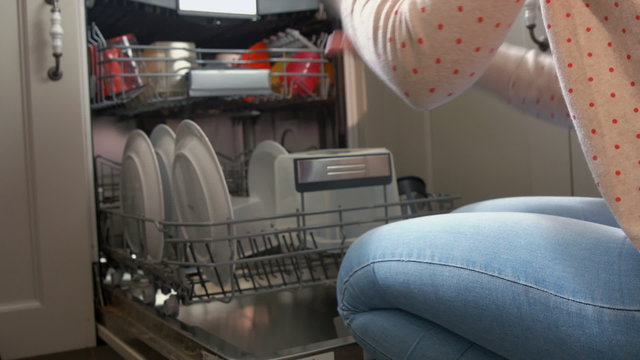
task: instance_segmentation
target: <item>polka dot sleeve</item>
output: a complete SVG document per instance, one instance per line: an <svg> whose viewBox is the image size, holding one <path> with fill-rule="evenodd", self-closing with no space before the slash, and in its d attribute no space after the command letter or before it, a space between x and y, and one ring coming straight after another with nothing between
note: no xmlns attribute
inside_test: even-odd
<svg viewBox="0 0 640 360"><path fill-rule="evenodd" d="M460 0L456 1L420 0L342 0L341 7L344 28L357 51L372 70L413 106L424 109L430 109L451 99L474 83L485 69L504 39L513 20L522 6L523 0Z"/></svg>
<svg viewBox="0 0 640 360"><path fill-rule="evenodd" d="M541 0L543 15L549 34L556 65L564 94L578 133L582 148L600 190L616 217L619 223L636 246L640 248L640 57L638 37L640 33L640 0L605 1L573 0Z"/></svg>
<svg viewBox="0 0 640 360"><path fill-rule="evenodd" d="M495 58L491 62L485 72L476 84L482 88L488 90L502 98L510 104L524 112L543 120L568 128L574 127L572 122L563 97L553 60L551 55L539 51L505 43L497 50Z"/></svg>

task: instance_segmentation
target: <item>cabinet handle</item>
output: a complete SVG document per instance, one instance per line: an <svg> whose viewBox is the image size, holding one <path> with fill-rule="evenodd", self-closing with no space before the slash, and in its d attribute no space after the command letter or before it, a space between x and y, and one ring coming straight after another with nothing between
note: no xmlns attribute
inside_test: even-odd
<svg viewBox="0 0 640 360"><path fill-rule="evenodd" d="M57 81L61 79L63 74L61 68L61 61L63 44L62 40L64 32L61 23L61 10L59 4L59 0L45 0L46 3L52 6L51 15L51 28L49 33L51 37L52 43L53 56L56 64L50 68L47 73L50 80Z"/></svg>
<svg viewBox="0 0 640 360"><path fill-rule="evenodd" d="M548 40L546 36L537 37L535 33L536 23L537 17L540 10L538 0L526 0L524 7L525 11L525 19L526 27L529 31L530 39L539 47L540 51L545 52L550 48Z"/></svg>

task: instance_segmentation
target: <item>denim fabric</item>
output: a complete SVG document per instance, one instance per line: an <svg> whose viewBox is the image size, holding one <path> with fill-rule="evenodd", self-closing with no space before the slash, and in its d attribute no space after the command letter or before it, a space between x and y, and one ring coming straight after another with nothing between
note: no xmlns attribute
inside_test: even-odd
<svg viewBox="0 0 640 360"><path fill-rule="evenodd" d="M360 344L378 359L494 359L504 357L510 359L640 359L640 254L615 222L602 200L585 198L530 197L495 200L467 206L452 214L430 216L390 224L370 231L350 247L339 273L337 292L340 312L347 326Z"/></svg>
<svg viewBox="0 0 640 360"><path fill-rule="evenodd" d="M489 200L467 205L457 209L453 212L521 212L554 215L592 222L611 226L620 227L618 223L609 209L607 203L601 198L577 197L547 196L538 196L536 197L515 197Z"/></svg>

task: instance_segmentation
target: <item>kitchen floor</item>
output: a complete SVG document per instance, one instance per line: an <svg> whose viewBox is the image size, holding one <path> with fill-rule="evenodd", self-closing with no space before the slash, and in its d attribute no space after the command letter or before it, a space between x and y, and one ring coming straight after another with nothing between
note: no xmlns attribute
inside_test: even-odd
<svg viewBox="0 0 640 360"><path fill-rule="evenodd" d="M110 347L105 345L96 347L77 350L72 351L27 358L22 360L119 360L124 359Z"/></svg>

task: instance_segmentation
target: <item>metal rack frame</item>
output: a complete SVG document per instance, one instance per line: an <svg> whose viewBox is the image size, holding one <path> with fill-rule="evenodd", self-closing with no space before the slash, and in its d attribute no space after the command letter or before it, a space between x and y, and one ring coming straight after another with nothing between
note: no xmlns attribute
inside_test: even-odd
<svg viewBox="0 0 640 360"><path fill-rule="evenodd" d="M350 244L343 234L334 247L322 248L317 244L315 232L324 229L338 229L342 235L345 227L367 224L382 224L413 217L448 212L457 196L441 195L428 199L414 200L360 207L310 212L303 212L253 219L198 223L170 222L122 214L113 207L100 209L102 234L101 252L121 270L133 274L145 274L155 286L167 292L175 291L183 304L213 301L229 301L235 297L297 288L326 283L334 283L343 256ZM227 229L227 236L215 238L189 239L179 236L165 238L165 249L171 248L160 262L155 262L145 258L143 254L135 254L116 230L116 222L134 221L139 231L144 232L146 223L153 223L158 231L168 234L178 234L186 227L222 227ZM290 219L299 224L305 224L310 217L332 215L342 219L346 213L428 203L436 204L437 210L426 213L362 219L357 221L341 221L317 225L303 225L280 229L270 229L254 233L234 235L232 229L239 224L254 223L264 224L276 220ZM211 249L215 243L226 242L232 249L233 258L216 261ZM196 261L193 246L204 244L212 261L205 263ZM216 270L225 267L230 269L230 279L223 279ZM215 279L207 278L204 268L213 268L217 275Z"/></svg>
<svg viewBox="0 0 640 360"><path fill-rule="evenodd" d="M259 89L216 89L215 81L208 81L214 95L204 97L215 97L230 101L240 100L249 104L271 103L281 101L314 101L325 100L329 97L332 79L325 66L331 62L324 56L323 49L328 34L322 34L310 40L301 35L298 31L291 29L264 40L269 48L256 50L240 49L211 49L129 44L125 45L109 44L96 25L92 24L88 32L89 73L91 88L91 109L96 110L118 107L124 107L130 115L178 106L184 106L204 99L192 94L192 73L204 71L214 71L208 75L211 80L219 80L220 85L240 76L252 76L248 79L263 79L263 74L269 77L269 81L261 80ZM155 72L148 68L154 63L164 63L168 65L177 61L183 66L170 72ZM319 62L318 71L309 73L303 70L296 72L287 71L288 64L297 63L304 69ZM146 51L166 52L175 51L188 54L179 57L163 56L152 57L144 56ZM218 54L232 54L245 59L217 59ZM315 88L308 88L304 81L308 78L317 78ZM301 52L317 54L317 58L295 58ZM163 86L162 81L181 84L170 89ZM249 59L252 54L264 54L265 58ZM284 69L276 70L275 64L279 64ZM261 63L262 69L254 68Z"/></svg>

